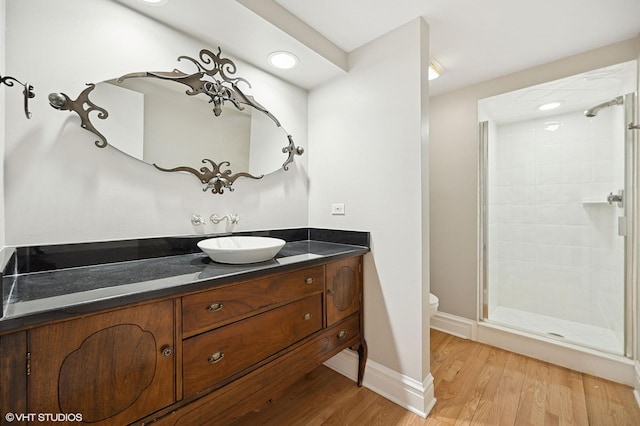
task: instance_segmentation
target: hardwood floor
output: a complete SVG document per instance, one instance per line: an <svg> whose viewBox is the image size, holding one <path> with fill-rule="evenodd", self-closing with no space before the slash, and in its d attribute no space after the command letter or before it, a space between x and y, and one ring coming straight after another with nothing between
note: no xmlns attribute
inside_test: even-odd
<svg viewBox="0 0 640 426"><path fill-rule="evenodd" d="M439 425L550 425L633 426L640 425L640 410L633 396L632 388L479 343L431 330L431 372L434 377L436 405L425 420L365 388L358 388L352 381L325 367L320 367L299 381L280 398L264 407L237 420L234 426L252 425L404 425L408 426Z"/></svg>

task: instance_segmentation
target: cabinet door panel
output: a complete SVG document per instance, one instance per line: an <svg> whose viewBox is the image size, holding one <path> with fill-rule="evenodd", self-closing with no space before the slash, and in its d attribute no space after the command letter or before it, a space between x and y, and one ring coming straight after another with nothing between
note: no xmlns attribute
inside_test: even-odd
<svg viewBox="0 0 640 426"><path fill-rule="evenodd" d="M31 374L29 378L28 402L30 412L82 414L83 421L96 425L127 424L175 401L174 316L174 301L168 300L41 327L29 332L29 349L31 353Z"/></svg>
<svg viewBox="0 0 640 426"><path fill-rule="evenodd" d="M330 326L356 312L360 309L361 293L361 274L360 267L361 257L355 257L333 262L326 265L326 298L327 326Z"/></svg>
<svg viewBox="0 0 640 426"><path fill-rule="evenodd" d="M0 336L0 409L0 425L17 425L26 424L26 422L12 421L6 419L5 414L9 412L14 413L28 413L26 402L27 388L27 332L19 332L11 334Z"/></svg>

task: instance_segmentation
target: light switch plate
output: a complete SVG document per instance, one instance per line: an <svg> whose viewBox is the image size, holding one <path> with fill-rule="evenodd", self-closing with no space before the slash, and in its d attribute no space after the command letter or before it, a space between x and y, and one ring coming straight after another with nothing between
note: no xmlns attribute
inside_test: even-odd
<svg viewBox="0 0 640 426"><path fill-rule="evenodd" d="M332 215L345 215L345 204L343 203L333 203L331 207L331 211Z"/></svg>

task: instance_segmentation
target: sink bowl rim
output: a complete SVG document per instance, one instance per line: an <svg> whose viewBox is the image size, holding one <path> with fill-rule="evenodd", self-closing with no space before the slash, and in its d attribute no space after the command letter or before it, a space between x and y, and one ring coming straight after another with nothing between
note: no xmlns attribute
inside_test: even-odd
<svg viewBox="0 0 640 426"><path fill-rule="evenodd" d="M252 236L223 236L204 239L198 242L197 246L214 261L219 263L238 264L242 264L262 262L272 259L285 245L286 241L279 238L272 237ZM227 242L239 245L219 245Z"/></svg>

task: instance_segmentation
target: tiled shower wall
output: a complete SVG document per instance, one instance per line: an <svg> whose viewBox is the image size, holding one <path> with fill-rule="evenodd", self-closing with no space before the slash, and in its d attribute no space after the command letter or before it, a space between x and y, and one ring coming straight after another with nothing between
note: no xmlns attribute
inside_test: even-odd
<svg viewBox="0 0 640 426"><path fill-rule="evenodd" d="M606 196L623 188L624 172L623 107L601 110L597 117L588 119L579 111L542 119L499 125L490 123L488 181L489 228L488 233L489 313L497 305L612 329L622 342L624 305L624 239L618 235L618 216L623 216L623 209L606 203ZM561 126L555 131L544 130L548 122L558 122Z"/></svg>

